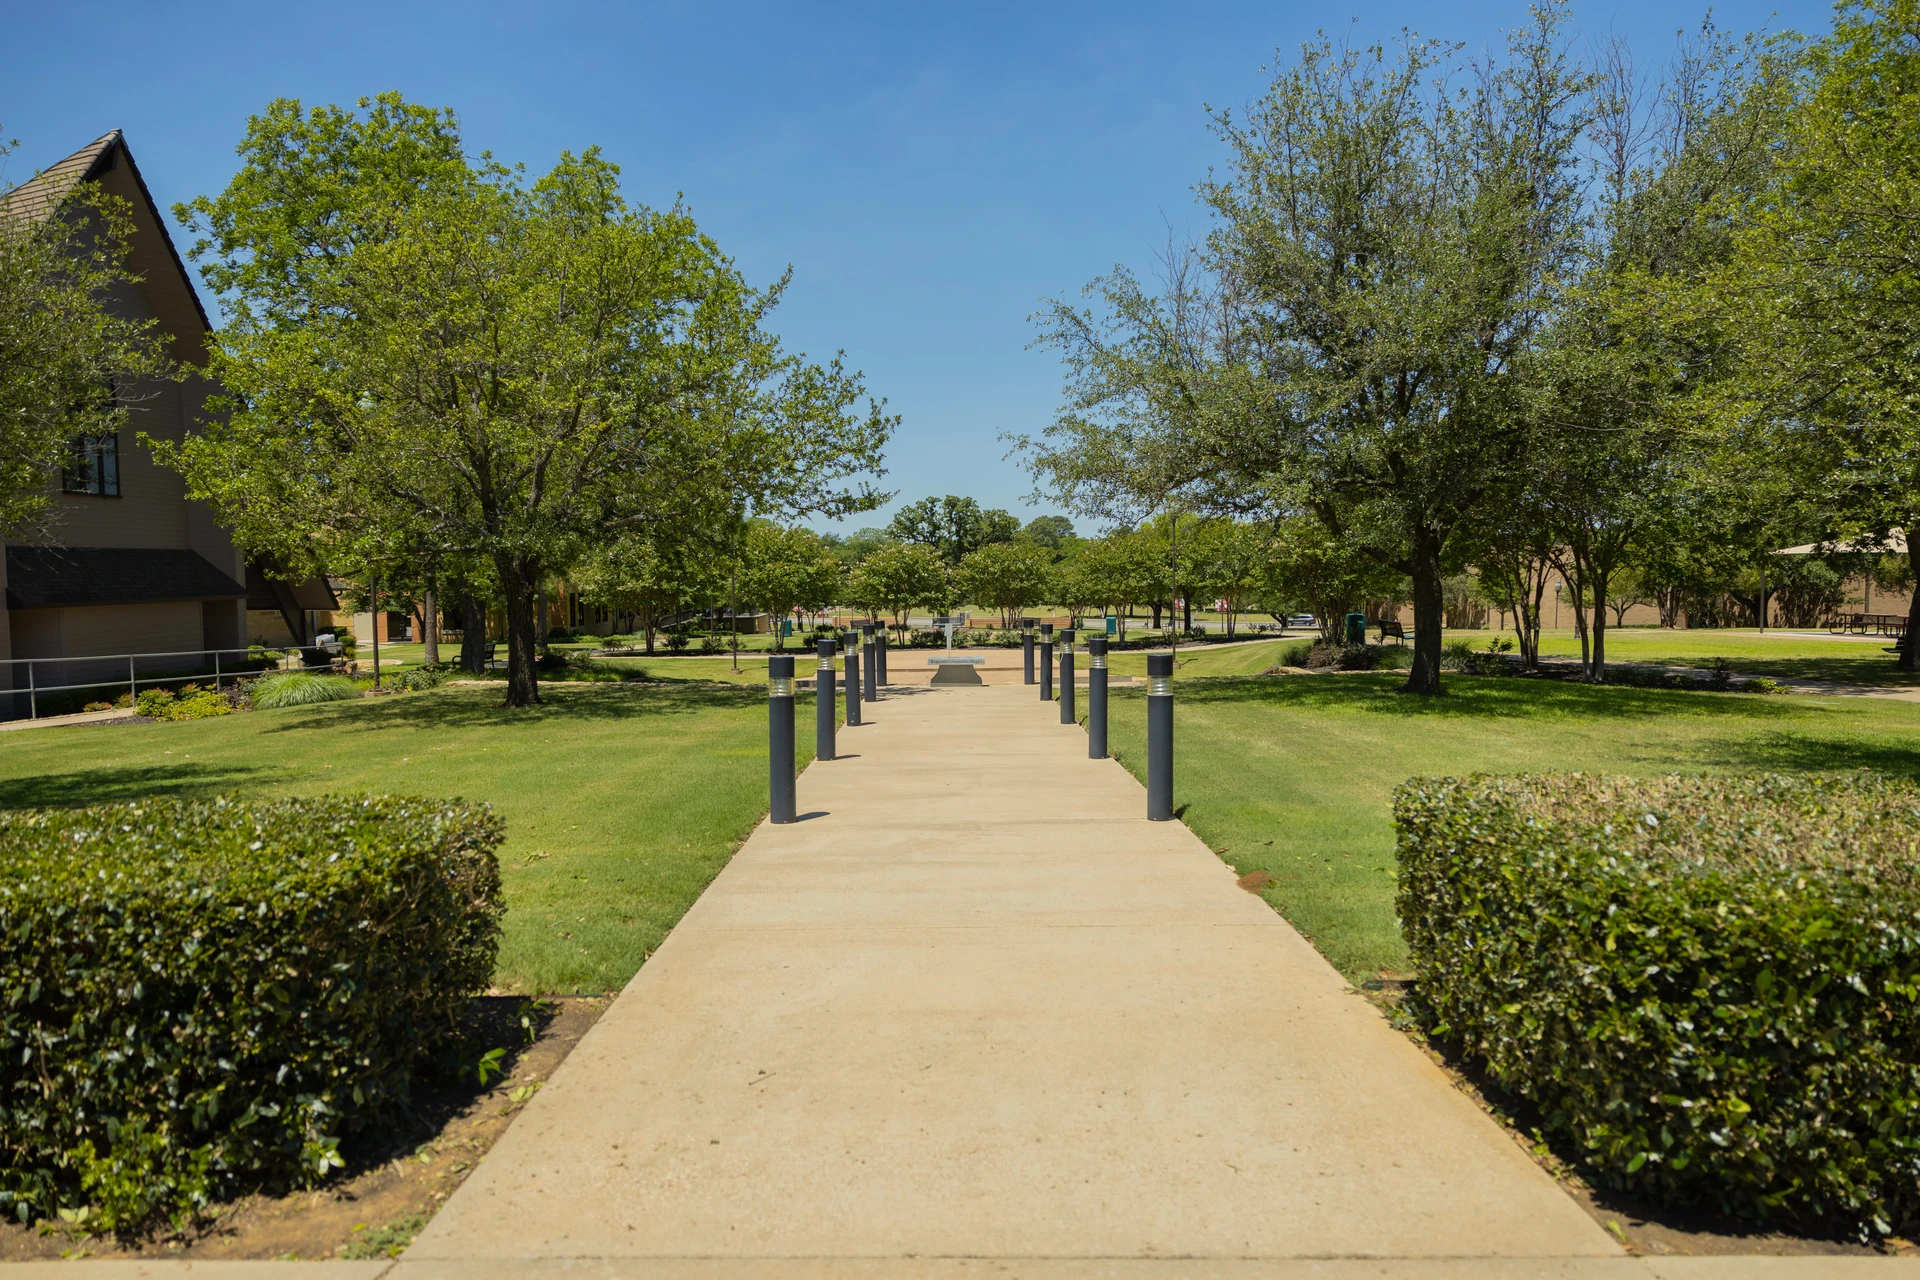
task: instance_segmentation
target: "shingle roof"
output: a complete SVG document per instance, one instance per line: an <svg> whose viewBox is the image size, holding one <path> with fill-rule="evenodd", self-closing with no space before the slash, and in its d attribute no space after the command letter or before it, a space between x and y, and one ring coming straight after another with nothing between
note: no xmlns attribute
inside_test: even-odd
<svg viewBox="0 0 1920 1280"><path fill-rule="evenodd" d="M45 217L81 182L94 180L113 166L116 151L124 160L160 241L185 287L202 330L209 333L212 327L190 277L166 227L166 221L146 185L121 130L116 128L0 196L0 215L37 220Z"/></svg>
<svg viewBox="0 0 1920 1280"><path fill-rule="evenodd" d="M40 608L234 598L245 597L246 590L197 553L187 549L55 547L10 546L6 548L6 605L12 609Z"/></svg>
<svg viewBox="0 0 1920 1280"><path fill-rule="evenodd" d="M121 131L116 129L38 173L32 178L0 196L0 209L9 214L37 220L46 216L80 183L95 177L112 148L123 141Z"/></svg>

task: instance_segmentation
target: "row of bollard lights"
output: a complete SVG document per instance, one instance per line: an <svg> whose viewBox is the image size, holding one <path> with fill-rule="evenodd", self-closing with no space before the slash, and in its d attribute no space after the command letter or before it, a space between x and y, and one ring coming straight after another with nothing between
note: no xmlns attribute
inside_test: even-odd
<svg viewBox="0 0 1920 1280"><path fill-rule="evenodd" d="M838 637L823 637L817 641L816 759L831 762L836 754L837 690L836 654L844 648L846 673L844 689L846 721L849 727L862 725L861 703L878 701L880 688L887 683L887 644L884 630L866 622ZM795 730L795 660L792 655L776 654L769 658L770 822L791 824L797 817Z"/></svg>
<svg viewBox="0 0 1920 1280"><path fill-rule="evenodd" d="M1170 821L1174 816L1172 800L1173 754L1172 684L1173 658L1172 654L1148 654L1147 818L1151 821ZM1058 634L1061 647L1058 655L1059 689L1057 700L1054 693L1055 631L1051 623L1041 623L1038 628L1038 680L1040 700L1059 702L1060 724L1076 724L1075 692L1075 629L1065 627ZM1085 639L1089 665L1087 734L1089 758L1104 759L1108 757L1108 681L1107 636L1098 634ZM1036 619L1022 618L1023 674L1027 685L1036 684Z"/></svg>
<svg viewBox="0 0 1920 1280"><path fill-rule="evenodd" d="M836 755L836 653L845 650L845 716L850 727L862 724L861 704L878 700L880 687L887 683L885 631L865 622L857 630L817 640L816 759L830 762ZM770 821L789 824L797 819L795 751L794 657L774 654L769 658ZM1147 761L1148 820L1173 820L1172 654L1148 654ZM1089 758L1107 759L1108 685L1107 637L1097 634L1086 639L1089 666L1087 735ZM1074 628L1063 628L1059 634L1059 717L1062 725L1076 724ZM1055 630L1051 623L1039 624L1038 682L1041 701L1054 701ZM1026 685L1036 684L1036 619L1022 618L1023 674Z"/></svg>

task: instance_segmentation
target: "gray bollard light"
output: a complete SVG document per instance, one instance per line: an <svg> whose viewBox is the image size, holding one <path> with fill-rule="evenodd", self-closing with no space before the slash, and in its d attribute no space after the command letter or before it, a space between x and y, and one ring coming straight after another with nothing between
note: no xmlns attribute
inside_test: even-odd
<svg viewBox="0 0 1920 1280"><path fill-rule="evenodd" d="M1053 697L1053 624L1043 622L1040 629L1040 656L1039 660L1040 696L1041 701L1050 701Z"/></svg>
<svg viewBox="0 0 1920 1280"><path fill-rule="evenodd" d="M835 662L837 645L833 639L823 637L816 641L817 666L816 677L816 760L833 761L836 753L836 677Z"/></svg>
<svg viewBox="0 0 1920 1280"><path fill-rule="evenodd" d="M775 655L769 659L770 821L777 824L792 823L796 816L794 658L790 655Z"/></svg>
<svg viewBox="0 0 1920 1280"><path fill-rule="evenodd" d="M886 686L889 682L887 666L888 639L886 625L882 624L876 630L875 654L876 662L876 679L879 686Z"/></svg>
<svg viewBox="0 0 1920 1280"><path fill-rule="evenodd" d="M861 678L858 633L850 630L842 635L845 658L845 717L848 727L862 725L861 712Z"/></svg>
<svg viewBox="0 0 1920 1280"><path fill-rule="evenodd" d="M1172 690L1173 658L1172 654L1150 654L1147 659L1148 673L1147 718L1147 762L1148 816L1149 821L1167 821L1173 819L1173 703Z"/></svg>
<svg viewBox="0 0 1920 1280"><path fill-rule="evenodd" d="M877 672L877 661L873 626L871 622L861 623L863 671L863 693L867 702L878 701Z"/></svg>
<svg viewBox="0 0 1920 1280"><path fill-rule="evenodd" d="M1035 652L1034 619L1022 617L1021 624L1023 655L1024 683L1031 686L1036 683L1035 666Z"/></svg>
<svg viewBox="0 0 1920 1280"><path fill-rule="evenodd" d="M1096 635L1088 638L1089 668L1089 717L1087 723L1090 759L1103 759L1107 757L1107 701L1108 697L1107 636Z"/></svg>
<svg viewBox="0 0 1920 1280"><path fill-rule="evenodd" d="M1060 706L1060 722L1064 725L1076 724L1075 693L1074 677L1075 673L1074 641L1076 632L1070 626L1061 633L1062 648L1059 656Z"/></svg>

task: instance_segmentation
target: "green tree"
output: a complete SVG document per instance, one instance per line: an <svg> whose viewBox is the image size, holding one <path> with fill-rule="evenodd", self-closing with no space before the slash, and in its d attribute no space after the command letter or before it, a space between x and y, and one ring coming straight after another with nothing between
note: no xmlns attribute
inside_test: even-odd
<svg viewBox="0 0 1920 1280"><path fill-rule="evenodd" d="M844 578L840 563L821 536L805 528L782 528L771 522L756 522L748 531L743 541L739 580L741 598L756 604L778 620L801 606L822 607L832 602L841 591ZM778 625L774 629L776 650L785 648Z"/></svg>
<svg viewBox="0 0 1920 1280"><path fill-rule="evenodd" d="M1400 593L1404 580L1375 550L1330 533L1319 519L1302 514L1281 522L1269 539L1259 592L1283 613L1298 605L1316 617L1324 639L1340 641L1346 613L1357 612L1368 599L1391 598Z"/></svg>
<svg viewBox="0 0 1920 1280"><path fill-rule="evenodd" d="M896 544L876 549L851 572L846 589L847 599L873 616L886 613L900 626L906 610L918 605L942 608L951 596L947 567L932 547L916 544Z"/></svg>
<svg viewBox="0 0 1920 1280"><path fill-rule="evenodd" d="M717 590L710 559L692 539L674 534L661 525L643 531L630 531L592 548L576 562L569 575L584 600L616 614L632 615L643 630L646 653L654 654L656 636L667 619L711 598Z"/></svg>
<svg viewBox="0 0 1920 1280"><path fill-rule="evenodd" d="M1051 515L1033 518L1020 531L1020 538L1046 547L1057 555L1062 552L1076 539L1074 525L1068 517L1061 515Z"/></svg>
<svg viewBox="0 0 1920 1280"><path fill-rule="evenodd" d="M230 412L180 449L157 449L251 546L372 567L427 547L488 559L506 602L510 706L537 702L535 597L548 575L565 572L586 547L685 509L844 514L878 502L869 486L842 483L876 466L893 424L876 403L859 412L860 375L787 355L764 325L785 286L754 290L683 210L632 208L620 194L617 169L589 150L529 185L518 171L461 157L452 119L386 97L356 113L277 103L250 127L241 170L225 193L182 210L207 236L194 250L229 312L212 360Z"/></svg>
<svg viewBox="0 0 1920 1280"><path fill-rule="evenodd" d="M1731 252L1724 268L1707 275L1692 301L1740 346L1711 406L1733 453L1787 471L1800 488L1817 492L1837 538L1920 529L1920 249L1920 4L1913 0L1876 0L1839 6L1833 32L1793 60L1783 87L1764 81L1745 107L1778 125L1767 150L1773 173L1751 200L1736 192L1706 210L1707 219L1732 224ZM1910 645L1899 658L1904 670L1920 670L1920 657ZM1908 634L1920 634L1919 592L1910 607Z"/></svg>
<svg viewBox="0 0 1920 1280"><path fill-rule="evenodd" d="M888 526L889 535L900 542L919 544L934 548L949 568L956 566L968 555L983 546L1009 541L1019 532L1020 526L1005 510L981 508L977 501L969 497L948 495L943 498L928 497L900 508Z"/></svg>
<svg viewBox="0 0 1920 1280"><path fill-rule="evenodd" d="M0 194L0 532L29 541L52 535L54 477L126 428L129 409L156 380L178 377L153 319L114 315L103 302L111 293L134 283L127 258L133 218L124 203L82 182L61 188L56 177ZM16 144L0 144L2 160Z"/></svg>
<svg viewBox="0 0 1920 1280"><path fill-rule="evenodd" d="M1228 637L1235 635L1237 619L1261 588L1271 554L1267 532L1260 527L1232 520L1219 519L1196 522L1188 533L1188 545L1183 556L1189 567L1188 595L1220 599L1226 606Z"/></svg>
<svg viewBox="0 0 1920 1280"><path fill-rule="evenodd" d="M1512 39L1506 57L1461 76L1453 48L1409 40L1398 55L1311 43L1242 119L1216 117L1230 155L1225 174L1199 188L1216 221L1204 254L1170 253L1166 292L1154 296L1122 270L1095 284L1103 315L1056 304L1045 314L1043 336L1067 357L1071 395L1033 465L1077 511L1160 493L1167 509L1278 517L1306 511L1411 578L1417 633L1408 691L1438 691L1443 577L1451 538L1527 458L1532 436L1515 403L1522 364L1559 303L1584 206L1579 176L1588 78L1568 61L1561 34L1564 11L1550 5Z"/></svg>
<svg viewBox="0 0 1920 1280"><path fill-rule="evenodd" d="M1165 550L1151 535L1122 530L1085 542L1068 568L1070 603L1112 608L1119 617L1118 638L1124 640L1126 622L1131 606L1163 598L1166 590L1167 564Z"/></svg>
<svg viewBox="0 0 1920 1280"><path fill-rule="evenodd" d="M963 559L953 575L954 590L963 600L993 608L1000 613L1003 626L1008 625L1010 618L1027 608L1044 602L1052 584L1052 557L1048 549L1040 544L1008 541L991 544L975 550Z"/></svg>

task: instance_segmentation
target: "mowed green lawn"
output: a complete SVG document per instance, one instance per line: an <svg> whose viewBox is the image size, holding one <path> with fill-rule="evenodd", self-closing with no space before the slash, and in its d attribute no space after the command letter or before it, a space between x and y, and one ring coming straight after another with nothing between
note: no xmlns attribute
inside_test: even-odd
<svg viewBox="0 0 1920 1280"><path fill-rule="evenodd" d="M0 807L68 806L157 795L306 795L322 792L401 793L488 801L506 819L507 837L501 855L508 909L495 984L514 992L557 994L616 991L634 974L766 811L766 699L756 688L548 683L541 688L545 706L525 713L505 710L497 688L462 687L181 723L79 726L0 733ZM812 698L803 695L796 715L803 729L812 723ZM802 765L812 757L812 733L796 733Z"/></svg>
<svg viewBox="0 0 1920 1280"><path fill-rule="evenodd" d="M1241 875L1262 869L1275 877L1263 894L1353 980L1400 969L1407 961L1394 913L1394 836L1389 817L1392 789L1408 776L1577 769L1642 774L1672 771L1833 771L1866 767L1905 777L1920 775L1920 704L1880 699L1671 691L1499 678L1448 677L1445 696L1428 700L1398 693L1401 673L1196 679L1185 673L1176 683L1175 803L1187 823ZM1145 772L1144 693L1137 686L1113 694L1109 739L1115 753L1137 776Z"/></svg>

